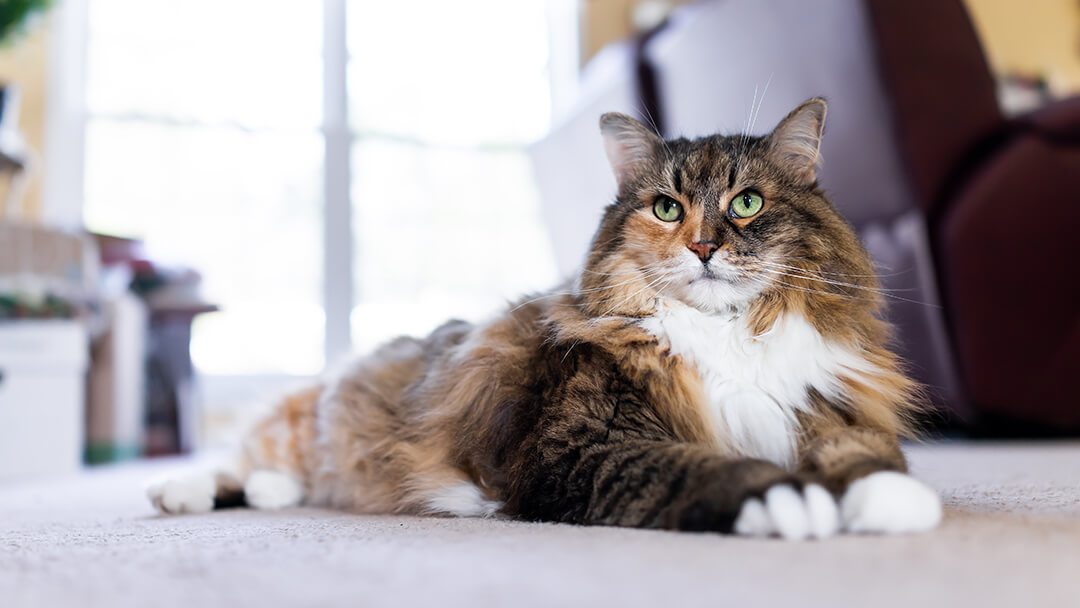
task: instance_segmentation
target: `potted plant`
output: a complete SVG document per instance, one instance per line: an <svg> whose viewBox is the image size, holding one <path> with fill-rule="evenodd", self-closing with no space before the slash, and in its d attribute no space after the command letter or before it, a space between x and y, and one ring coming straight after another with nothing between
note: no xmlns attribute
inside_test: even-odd
<svg viewBox="0 0 1080 608"><path fill-rule="evenodd" d="M31 16L44 11L52 0L0 0L0 44L7 42L14 34L18 33Z"/></svg>

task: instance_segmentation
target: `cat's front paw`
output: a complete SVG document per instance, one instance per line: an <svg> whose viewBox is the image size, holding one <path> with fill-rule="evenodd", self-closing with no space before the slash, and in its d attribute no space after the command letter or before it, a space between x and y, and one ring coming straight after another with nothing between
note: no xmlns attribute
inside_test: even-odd
<svg viewBox="0 0 1080 608"><path fill-rule="evenodd" d="M750 498L744 501L733 528L736 534L761 537L777 535L786 540L803 540L807 538L827 538L837 533L840 522L839 510L833 496L821 486L814 484L806 485L801 491L789 484L778 484L768 489L761 498Z"/></svg>
<svg viewBox="0 0 1080 608"><path fill-rule="evenodd" d="M926 531L936 526L942 518L942 506L937 492L925 484L908 475L891 471L884 471L871 474L852 483L842 497L840 507L841 517L845 531L857 533L874 533L897 534Z"/></svg>

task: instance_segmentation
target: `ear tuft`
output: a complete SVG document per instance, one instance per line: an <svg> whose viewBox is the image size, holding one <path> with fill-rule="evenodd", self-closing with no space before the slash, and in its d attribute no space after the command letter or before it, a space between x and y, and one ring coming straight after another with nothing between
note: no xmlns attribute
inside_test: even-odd
<svg viewBox="0 0 1080 608"><path fill-rule="evenodd" d="M817 180L817 169L820 163L820 147L827 110L827 102L822 98L813 98L804 102L783 119L768 137L771 153L778 163L798 179L801 185L810 185Z"/></svg>
<svg viewBox="0 0 1080 608"><path fill-rule="evenodd" d="M607 113L600 117L600 128L604 141L606 153L620 188L630 179L658 162L664 145L660 137L640 122L628 116L618 113Z"/></svg>

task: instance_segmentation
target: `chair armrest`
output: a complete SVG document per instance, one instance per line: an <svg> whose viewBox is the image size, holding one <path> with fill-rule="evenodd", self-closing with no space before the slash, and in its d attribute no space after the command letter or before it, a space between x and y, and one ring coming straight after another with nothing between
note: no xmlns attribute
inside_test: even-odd
<svg viewBox="0 0 1080 608"><path fill-rule="evenodd" d="M1061 100L1029 113L1019 116L1015 120L1028 129L1055 138L1080 138L1080 95Z"/></svg>

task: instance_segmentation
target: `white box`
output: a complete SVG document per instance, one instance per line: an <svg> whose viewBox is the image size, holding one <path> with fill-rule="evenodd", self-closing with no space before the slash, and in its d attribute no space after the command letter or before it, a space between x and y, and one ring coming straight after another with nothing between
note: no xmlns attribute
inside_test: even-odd
<svg viewBox="0 0 1080 608"><path fill-rule="evenodd" d="M0 323L0 459L0 481L71 473L81 469L84 441L84 421L86 374L88 362L88 346L86 332L79 322L61 320L9 321Z"/></svg>

